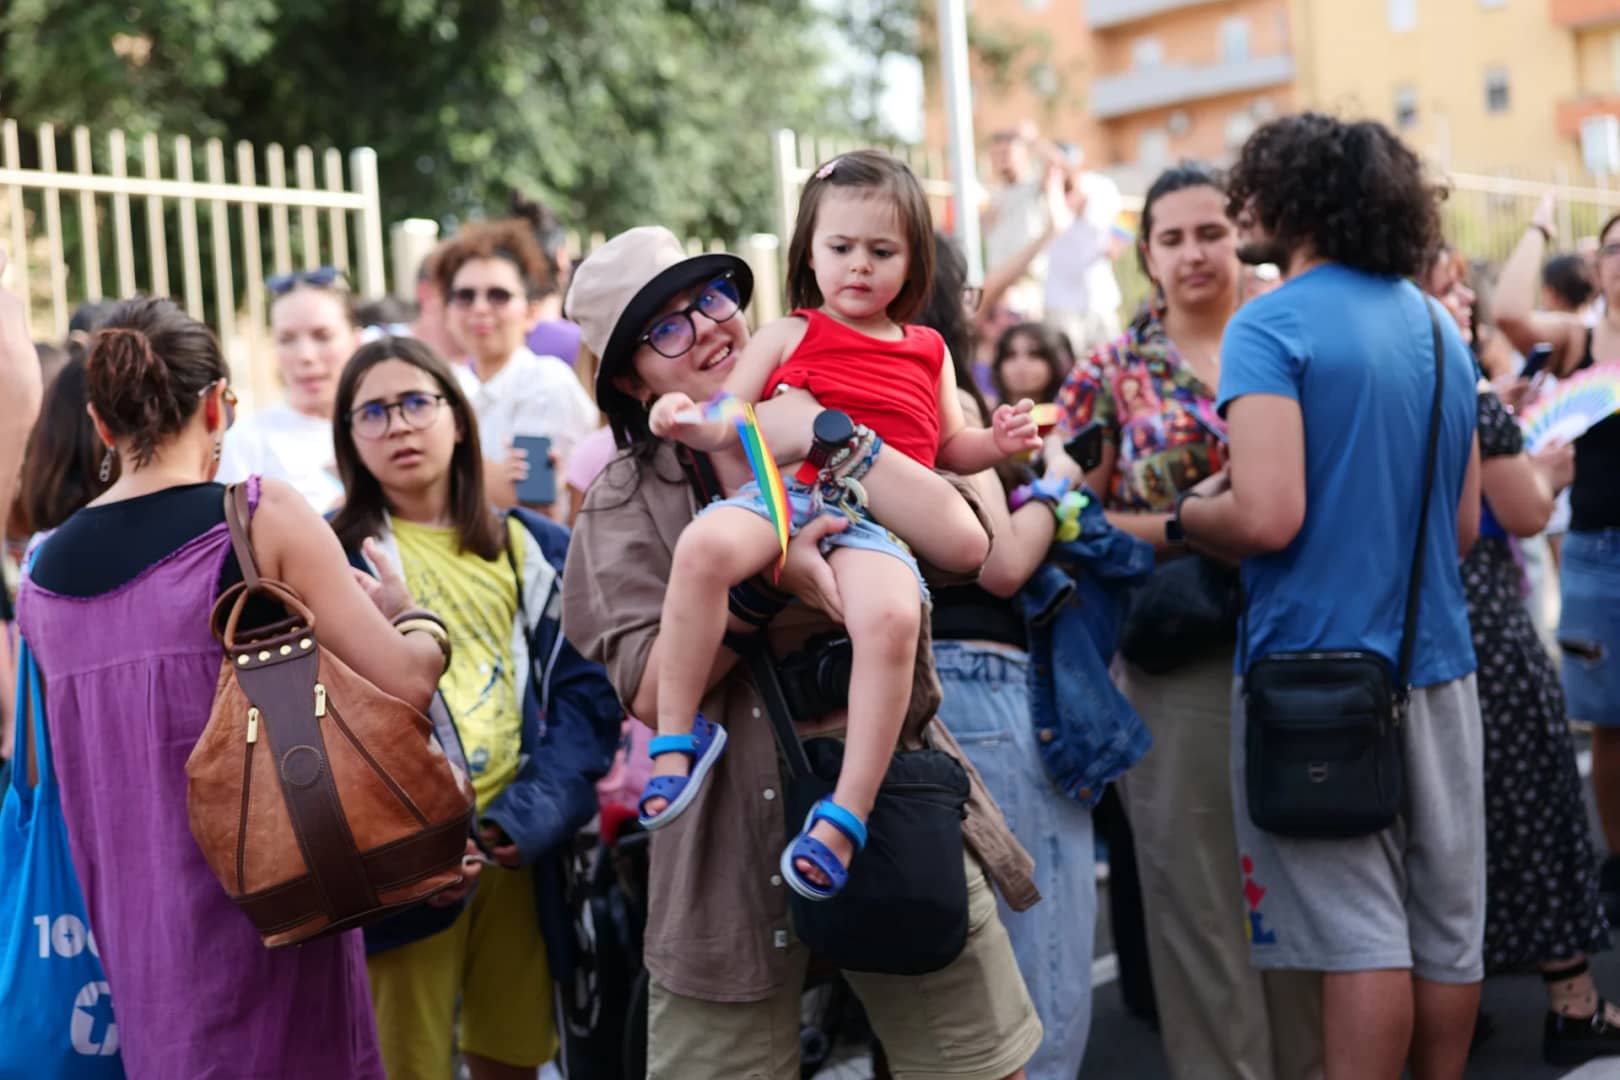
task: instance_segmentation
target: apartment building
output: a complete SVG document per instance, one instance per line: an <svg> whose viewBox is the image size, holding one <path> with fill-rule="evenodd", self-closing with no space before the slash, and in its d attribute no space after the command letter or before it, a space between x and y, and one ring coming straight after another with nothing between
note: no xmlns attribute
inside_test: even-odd
<svg viewBox="0 0 1620 1080"><path fill-rule="evenodd" d="M1578 97L1576 33L1557 17L1561 8L1608 8L1620 13L1620 3L1567 0L1295 0L1294 27L1299 70L1296 84L1300 99L1322 109L1383 119L1440 166L1467 171L1519 170L1546 176L1555 167L1575 168L1581 162L1578 132L1560 132L1560 107Z"/></svg>
<svg viewBox="0 0 1620 1080"><path fill-rule="evenodd" d="M1620 0L1548 0L1549 20L1571 38L1574 54L1574 89L1556 103L1556 131L1566 144L1573 142L1580 146L1586 163L1608 172L1620 172Z"/></svg>
<svg viewBox="0 0 1620 1080"><path fill-rule="evenodd" d="M975 59L975 124L980 137L1029 117L1051 135L1083 143L1093 163L1116 170L1130 184L1183 157L1225 160L1265 118L1307 106L1384 120L1439 165L1463 171L1536 173L1595 165L1620 173L1620 0L972 0L974 43L987 42L991 63ZM942 146L945 124L936 74L929 73L929 138Z"/></svg>

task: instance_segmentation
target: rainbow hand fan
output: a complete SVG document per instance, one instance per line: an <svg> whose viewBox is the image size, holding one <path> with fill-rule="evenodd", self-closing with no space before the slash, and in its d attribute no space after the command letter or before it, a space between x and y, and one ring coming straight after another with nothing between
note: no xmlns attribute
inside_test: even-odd
<svg viewBox="0 0 1620 1080"><path fill-rule="evenodd" d="M721 390L704 409L706 419L729 421L735 426L779 542L780 554L776 569L778 579L785 562L790 533L791 510L782 477L757 422L752 405Z"/></svg>
<svg viewBox="0 0 1620 1080"><path fill-rule="evenodd" d="M1602 420L1620 411L1620 362L1610 362L1588 368L1560 381L1551 393L1525 410L1519 418L1526 449L1533 454L1555 442L1572 442Z"/></svg>

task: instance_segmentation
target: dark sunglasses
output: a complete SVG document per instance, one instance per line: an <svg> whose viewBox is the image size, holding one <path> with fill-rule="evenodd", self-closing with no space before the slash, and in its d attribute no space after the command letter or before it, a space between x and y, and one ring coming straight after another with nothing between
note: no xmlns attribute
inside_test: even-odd
<svg viewBox="0 0 1620 1080"><path fill-rule="evenodd" d="M492 308L502 308L515 299L516 294L510 290L500 287L492 287L481 291L475 288L465 287L452 290L449 297L450 303L456 307L471 308L482 294Z"/></svg>
<svg viewBox="0 0 1620 1080"><path fill-rule="evenodd" d="M346 288L348 284L347 277L341 269L331 266L323 266L317 268L272 276L265 283L267 289L273 294L279 296L285 294L300 285L306 285L318 288L330 288L340 283Z"/></svg>
<svg viewBox="0 0 1620 1080"><path fill-rule="evenodd" d="M433 423L446 399L444 395L422 392L411 392L403 395L396 402L368 401L348 413L348 422L355 435L369 440L385 437L391 426L392 414L397 411L405 428L409 430L423 430Z"/></svg>
<svg viewBox="0 0 1620 1080"><path fill-rule="evenodd" d="M697 328L692 316L693 312L701 313L712 322L721 323L735 316L740 308L740 297L730 272L709 283L695 299L683 308L659 318L636 342L646 344L662 356L672 359L678 358L690 350L696 342Z"/></svg>

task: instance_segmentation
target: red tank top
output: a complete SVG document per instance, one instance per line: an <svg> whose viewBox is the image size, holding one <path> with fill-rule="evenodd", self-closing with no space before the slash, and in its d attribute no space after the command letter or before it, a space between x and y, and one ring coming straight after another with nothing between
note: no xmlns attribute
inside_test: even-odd
<svg viewBox="0 0 1620 1080"><path fill-rule="evenodd" d="M824 408L837 409L880 435L884 442L932 469L935 463L940 435L939 382L946 352L942 337L930 328L906 324L902 341L885 341L868 336L817 310L801 309L791 313L808 321L805 336L790 356L769 378L764 392L768 399L782 385L808 390Z"/></svg>

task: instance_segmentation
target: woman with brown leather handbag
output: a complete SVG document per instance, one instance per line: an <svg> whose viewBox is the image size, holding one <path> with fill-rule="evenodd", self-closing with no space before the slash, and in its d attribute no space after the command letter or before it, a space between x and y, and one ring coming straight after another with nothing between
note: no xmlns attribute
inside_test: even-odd
<svg viewBox="0 0 1620 1080"><path fill-rule="evenodd" d="M207 617L218 595L241 578L224 519L224 488L211 482L234 404L225 362L213 334L169 300L140 298L121 303L93 343L87 365L90 406L109 458L123 465L118 482L44 541L20 597L20 618L45 675L63 807L76 864L114 998L121 1050L130 1075L148 1077L383 1076L369 1005L359 934L331 935L295 949L266 950L252 924L221 889L192 835L186 811L186 761L210 714L224 656ZM444 664L431 633L399 633L388 622L412 603L401 582L391 579L372 602L357 582L330 530L290 487L249 482L250 536L260 570L301 593L321 627L322 644L363 678L415 708L426 709Z"/></svg>

